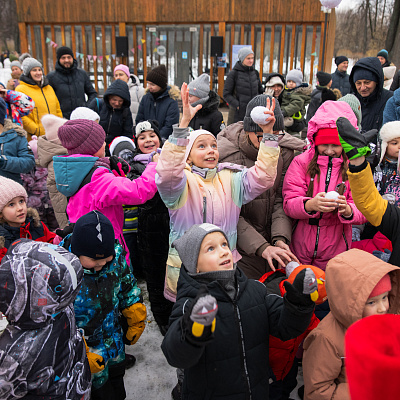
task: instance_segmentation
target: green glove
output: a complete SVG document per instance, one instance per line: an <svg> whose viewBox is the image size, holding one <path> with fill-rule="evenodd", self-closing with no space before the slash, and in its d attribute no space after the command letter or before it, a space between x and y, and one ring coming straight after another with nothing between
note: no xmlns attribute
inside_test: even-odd
<svg viewBox="0 0 400 400"><path fill-rule="evenodd" d="M339 135L339 139L344 150L349 160L357 158L362 156L366 156L370 154L372 150L368 147L368 143L367 137L363 135L351 124L349 120L343 117L337 118L336 124Z"/></svg>

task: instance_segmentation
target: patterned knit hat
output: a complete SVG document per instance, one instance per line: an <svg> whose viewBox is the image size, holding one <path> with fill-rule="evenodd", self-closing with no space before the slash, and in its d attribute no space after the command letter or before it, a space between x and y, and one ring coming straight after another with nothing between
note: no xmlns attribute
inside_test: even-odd
<svg viewBox="0 0 400 400"><path fill-rule="evenodd" d="M7 203L16 197L23 196L27 201L27 193L23 186L11 179L6 178L0 176L0 213Z"/></svg>
<svg viewBox="0 0 400 400"><path fill-rule="evenodd" d="M253 98L247 105L245 117L243 122L244 124L244 130L247 132L263 132L259 125L254 122L250 116L251 112L255 107L260 106L266 107L268 97L270 100L270 104L272 104L272 97L264 94L262 94ZM275 105L274 115L276 120L272 131L284 131L284 118L278 102L276 100Z"/></svg>
<svg viewBox="0 0 400 400"><path fill-rule="evenodd" d="M148 121L143 121L137 124L135 128L135 132L136 134L134 137L134 143L139 153L140 152L141 152L137 143L137 138L140 133L148 131L154 131L158 137L159 138L160 146L161 147L163 143L162 137L161 137L159 129L158 121L154 120L146 120Z"/></svg>
<svg viewBox="0 0 400 400"><path fill-rule="evenodd" d="M97 124L96 122L82 119L78 119L76 120L68 121L58 129L58 135L62 145L67 149L69 155L76 154L94 155L98 151L99 151L105 142L105 132L101 125Z"/></svg>
<svg viewBox="0 0 400 400"><path fill-rule="evenodd" d="M121 64L117 65L114 69L114 75L115 73L115 72L120 70L121 71L126 74L128 78L130 78L130 74L129 67L123 64Z"/></svg>
<svg viewBox="0 0 400 400"><path fill-rule="evenodd" d="M361 106L360 102L357 97L353 94L347 94L336 101L341 101L345 102L350 105L351 108L357 118L357 124L360 132L361 132L361 128L362 116Z"/></svg>
<svg viewBox="0 0 400 400"><path fill-rule="evenodd" d="M301 70L299 69L294 69L290 71L289 71L286 77L286 81L292 80L291 81L295 82L296 86L296 87L301 85L302 83L303 78L303 74Z"/></svg>
<svg viewBox="0 0 400 400"><path fill-rule="evenodd" d="M251 48L252 47L243 47L245 48L241 48L238 52L238 58L241 63L243 63L244 59L249 55L254 53Z"/></svg>
<svg viewBox="0 0 400 400"><path fill-rule="evenodd" d="M209 75L205 73L201 75L196 79L189 83L188 87L189 91L189 94L197 97L201 99L209 96L210 88L210 77Z"/></svg>
<svg viewBox="0 0 400 400"><path fill-rule="evenodd" d="M35 58L29 57L23 61L22 66L23 73L25 76L29 76L30 73L33 68L38 67L42 68L43 71L43 69L42 64L37 60Z"/></svg>
<svg viewBox="0 0 400 400"><path fill-rule="evenodd" d="M156 67L149 72L146 77L146 80L151 82L156 85L158 85L161 89L165 89L167 86L168 77L167 76L167 71L165 65L164 66L163 64Z"/></svg>
<svg viewBox="0 0 400 400"><path fill-rule="evenodd" d="M78 107L74 110L73 110L70 116L70 120L83 119L89 120L92 121L98 121L100 120L100 116L94 111L86 107Z"/></svg>

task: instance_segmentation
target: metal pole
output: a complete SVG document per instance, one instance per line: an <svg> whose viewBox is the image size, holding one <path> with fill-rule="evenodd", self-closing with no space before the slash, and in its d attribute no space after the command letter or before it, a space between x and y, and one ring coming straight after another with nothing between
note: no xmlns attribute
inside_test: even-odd
<svg viewBox="0 0 400 400"><path fill-rule="evenodd" d="M324 33L323 39L323 43L322 56L321 70L324 71L325 54L326 36L326 31L327 23L328 13L324 11L325 15Z"/></svg>

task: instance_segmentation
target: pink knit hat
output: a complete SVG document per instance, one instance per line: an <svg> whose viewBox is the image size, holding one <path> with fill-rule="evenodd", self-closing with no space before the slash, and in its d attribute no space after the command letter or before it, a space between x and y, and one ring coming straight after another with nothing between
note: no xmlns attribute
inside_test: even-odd
<svg viewBox="0 0 400 400"><path fill-rule="evenodd" d="M377 284L370 294L369 298L375 297L391 290L391 283L389 274L386 274Z"/></svg>
<svg viewBox="0 0 400 400"><path fill-rule="evenodd" d="M81 119L67 121L63 126L61 126L58 131L58 136L62 144L67 150L69 155L76 154L94 155L104 144L106 135L102 126L93 121Z"/></svg>
<svg viewBox="0 0 400 400"><path fill-rule="evenodd" d="M120 64L116 66L114 70L114 75L116 71L120 70L125 73L128 77L129 79L130 75L129 67L123 64Z"/></svg>
<svg viewBox="0 0 400 400"><path fill-rule="evenodd" d="M0 211L1 213L6 204L16 197L23 196L27 201L27 193L23 186L15 181L4 177L0 177Z"/></svg>

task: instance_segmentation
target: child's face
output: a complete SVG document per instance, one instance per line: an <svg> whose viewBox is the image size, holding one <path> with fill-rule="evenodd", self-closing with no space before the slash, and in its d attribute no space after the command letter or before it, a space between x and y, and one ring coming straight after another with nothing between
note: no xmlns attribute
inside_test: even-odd
<svg viewBox="0 0 400 400"><path fill-rule="evenodd" d="M109 100L109 103L113 109L119 109L122 107L123 103L123 99L119 96L115 95L111 95L108 100Z"/></svg>
<svg viewBox="0 0 400 400"><path fill-rule="evenodd" d="M376 315L386 314L388 312L389 306L389 302L388 293L390 292L385 292L377 296L369 298L366 303L364 307L362 318L369 316Z"/></svg>
<svg viewBox="0 0 400 400"><path fill-rule="evenodd" d="M294 81L290 80L288 80L286 85L288 89L294 89L296 87L296 83Z"/></svg>
<svg viewBox="0 0 400 400"><path fill-rule="evenodd" d="M189 94L189 104L192 104L198 101L199 99L200 101L200 98L196 96Z"/></svg>
<svg viewBox="0 0 400 400"><path fill-rule="evenodd" d="M188 164L192 163L196 166L200 168L207 168L211 169L215 168L218 162L219 157L219 153L217 147L217 142L215 138L211 135L201 135L195 140L187 160Z"/></svg>
<svg viewBox="0 0 400 400"><path fill-rule="evenodd" d="M233 269L233 257L227 241L224 235L220 232L213 232L205 236L201 245L197 265L197 272L206 272L222 270L229 270Z"/></svg>
<svg viewBox="0 0 400 400"><path fill-rule="evenodd" d="M341 156L343 150L342 146L333 144L322 144L317 146L317 150L320 155L322 155L329 156L333 158L337 158Z"/></svg>
<svg viewBox="0 0 400 400"><path fill-rule="evenodd" d="M143 132L142 132L137 135L137 141L138 147L141 152L145 154L148 154L152 152L157 150L160 146L160 142L159 138L155 132L151 130Z"/></svg>
<svg viewBox="0 0 400 400"><path fill-rule="evenodd" d="M24 197L19 196L14 198L9 202L5 206L0 214L0 216L9 226L14 227L19 227L25 223L27 212L27 207L26 202Z"/></svg>
<svg viewBox="0 0 400 400"><path fill-rule="evenodd" d="M81 255L80 257L79 255L79 259L83 268L90 269L94 269L96 272L101 271L104 266L113 259L113 255L106 258L100 259L95 259L85 256Z"/></svg>
<svg viewBox="0 0 400 400"><path fill-rule="evenodd" d="M399 155L400 145L400 137L392 140L387 144L386 154L387 158L391 159L392 160L397 160Z"/></svg>
<svg viewBox="0 0 400 400"><path fill-rule="evenodd" d="M150 93L159 93L157 92L161 91L161 87L149 81L147 81L147 89L148 89Z"/></svg>

